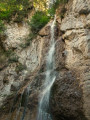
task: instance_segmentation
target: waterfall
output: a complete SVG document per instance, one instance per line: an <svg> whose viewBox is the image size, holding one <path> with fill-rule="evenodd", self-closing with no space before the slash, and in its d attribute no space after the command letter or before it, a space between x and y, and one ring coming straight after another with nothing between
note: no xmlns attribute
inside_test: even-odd
<svg viewBox="0 0 90 120"><path fill-rule="evenodd" d="M37 120L52 120L51 115L49 111L49 101L51 88L55 80L55 78L56 78L54 69L55 65L55 59L54 55L55 51L55 38L54 31L56 19L56 17L55 17L53 22L51 26L51 33L50 48L47 56L46 67L46 77L43 90L41 94L41 100L40 98L38 113Z"/></svg>

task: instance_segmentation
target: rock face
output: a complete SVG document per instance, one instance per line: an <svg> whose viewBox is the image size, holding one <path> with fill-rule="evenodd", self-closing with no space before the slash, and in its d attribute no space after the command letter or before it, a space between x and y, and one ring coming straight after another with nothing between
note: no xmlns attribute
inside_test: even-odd
<svg viewBox="0 0 90 120"><path fill-rule="evenodd" d="M5 33L7 37L6 38L3 42L4 48L6 52L6 53L11 54L10 59L10 60L3 62L6 63L2 65L0 69L1 70L0 73L0 107L3 103L3 100L9 95L13 94L13 92L17 91L23 84L24 80L28 74L30 74L32 72L39 66L40 62L40 58L41 44L42 44L41 39L40 41L38 37L37 40L33 40L33 41L30 45L25 48L22 48L21 45L22 44L24 45L25 44L25 40L29 38L26 37L28 37L30 30L29 32L29 27L28 25L24 23L20 25L16 24L18 23L14 23L10 25L7 25L7 29L6 29ZM7 59L6 57L5 59Z"/></svg>
<svg viewBox="0 0 90 120"><path fill-rule="evenodd" d="M51 96L51 102L50 107L51 105L51 111L53 116L53 120L86 120L84 115L83 112L83 108L82 104L83 106L82 97L82 91L80 87L79 86L79 80L77 79L77 75L74 74L76 73L68 70L62 69L61 72L59 72L58 76L54 85L53 86Z"/></svg>
<svg viewBox="0 0 90 120"><path fill-rule="evenodd" d="M90 120L90 0L70 0L66 6L67 10L65 14L64 19L61 20L59 17L59 13L57 11L57 26L55 29L56 48L55 57L55 62L56 80L53 86L51 91L50 102L50 106L53 120ZM4 41L4 47L6 51L12 50L19 60L10 63L6 66L1 69L0 74L0 106L5 103L3 107L1 108L0 113L0 120L6 120L7 116L9 116L9 109L10 109L13 96L12 93L16 96L17 100L15 102L12 110L10 114L11 114L12 120L17 116L19 120L22 116L27 99L27 94L29 89L28 103L26 105L27 106L25 119L30 118L31 120L35 120L37 116L38 102L39 94L42 90L43 84L44 79L45 81L46 63L47 53L49 49L50 33L50 27L52 20L39 32L36 38L31 41L29 46L25 47L20 47L25 44L25 40L26 40L29 34L29 27L25 22L21 25L15 24L7 25L6 33L7 37ZM22 104L19 110L19 114L17 115L18 107L21 101ZM17 95L13 93L18 91ZM9 95L8 99L5 98Z"/></svg>
<svg viewBox="0 0 90 120"><path fill-rule="evenodd" d="M70 3L72 3L71 8L70 5L64 19L63 20L61 25L61 29L65 34L64 33L63 37L65 41L65 47L66 55L65 64L68 69L72 70L76 70L80 75L79 80L80 78L80 82L79 86L81 86L83 91L83 108L85 112L85 116L86 116L88 120L90 119L90 86L90 53L90 1L86 0L87 1L81 0L74 0Z"/></svg>

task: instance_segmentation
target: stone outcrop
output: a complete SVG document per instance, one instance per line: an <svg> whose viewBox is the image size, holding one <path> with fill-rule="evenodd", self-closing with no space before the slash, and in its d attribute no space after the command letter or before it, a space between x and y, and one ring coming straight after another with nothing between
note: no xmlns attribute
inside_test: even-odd
<svg viewBox="0 0 90 120"><path fill-rule="evenodd" d="M22 48L21 45L22 44L24 45L25 44L25 40L29 38L27 38L28 36L30 31L29 30L29 26L25 23L24 23L20 25L16 23L11 23L13 24L7 25L7 29L6 29L5 33L7 37L6 38L3 42L4 48L6 53L11 54L10 59L9 61L7 57L3 57L7 60L3 61L5 63L1 63L4 64L0 66L1 67L0 76L0 107L3 103L3 99L4 101L6 97L7 99L7 96L13 94L13 92L17 91L23 84L24 80L28 74L30 74L32 72L39 66L40 62L40 58L41 44L41 39L40 41L38 37L37 40L33 40L33 41L30 45L25 48Z"/></svg>
<svg viewBox="0 0 90 120"><path fill-rule="evenodd" d="M57 26L55 29L56 46L55 59L56 63L55 64L55 69L57 78L53 86L51 91L50 102L50 106L53 120L90 120L90 64L90 0L70 0L66 6L66 12L64 18L61 20L59 17L58 9L57 13ZM47 53L49 49L50 33L50 27L52 20L37 34L39 35L31 41L29 46L23 48L20 44L25 44L25 40L26 40L29 34L29 26L24 23L20 25L16 24L7 25L6 33L7 37L4 41L4 47L7 52L10 48L18 57L18 61L11 63L7 64L4 68L0 69L0 106L5 103L3 107L1 108L0 113L0 120L6 120L7 116L9 118L9 109L12 107L11 102L14 104L13 108L10 113L12 120L17 116L19 120L23 113L25 105L27 105L26 114L25 119L30 118L31 120L35 120L37 115L38 104L38 100L40 92L42 91L43 83L45 79ZM17 71L16 67L20 65L20 64L27 68L22 70ZM17 115L18 107L21 101L22 104L19 110L19 114ZM29 89L28 103L25 104L27 100L27 95ZM13 102L13 98L16 96L17 100ZM18 91L17 95L13 92L17 92Z"/></svg>
<svg viewBox="0 0 90 120"><path fill-rule="evenodd" d="M80 75L79 80L80 78L80 82L79 86L81 86L83 91L83 108L85 112L85 116L86 116L88 120L90 119L90 91L89 93L90 87L90 54L90 1L86 0L73 0L72 3L71 8L69 5L68 11L66 13L65 17L62 22L61 25L61 29L64 33L63 37L65 41L65 49L66 55L65 64L68 69L72 70L76 70Z"/></svg>

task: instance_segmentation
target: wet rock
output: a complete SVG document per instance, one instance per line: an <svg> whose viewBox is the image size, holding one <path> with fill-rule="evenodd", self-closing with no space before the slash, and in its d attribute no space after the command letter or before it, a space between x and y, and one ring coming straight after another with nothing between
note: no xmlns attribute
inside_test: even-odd
<svg viewBox="0 0 90 120"><path fill-rule="evenodd" d="M79 86L79 82L76 77L74 72L73 74L71 71L64 70L60 72L57 78L55 83L52 88L51 96L50 101L51 111L54 118L54 120L72 120L70 119L75 120L85 120L85 118L83 112L83 105L82 94L82 90Z"/></svg>

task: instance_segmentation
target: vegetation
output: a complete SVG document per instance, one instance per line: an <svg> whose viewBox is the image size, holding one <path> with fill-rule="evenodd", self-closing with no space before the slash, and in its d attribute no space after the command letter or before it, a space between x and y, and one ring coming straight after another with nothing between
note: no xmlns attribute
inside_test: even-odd
<svg viewBox="0 0 90 120"><path fill-rule="evenodd" d="M26 66L20 63L16 66L16 69L15 69L17 73L26 69Z"/></svg>
<svg viewBox="0 0 90 120"><path fill-rule="evenodd" d="M34 0L34 6L38 8L43 11L35 11L37 12L33 15L31 20L29 24L31 28L31 31L34 33L36 33L49 22L50 18L53 17L56 11L56 10L60 4L64 4L68 2L68 0L58 0L50 7L52 8L47 9L46 5L47 7L47 0L41 0L43 1L38 0ZM61 18L63 15L62 13ZM41 7L43 9L40 9Z"/></svg>
<svg viewBox="0 0 90 120"><path fill-rule="evenodd" d="M33 0L33 4L36 9L42 11L47 11L48 9L48 0ZM60 5L60 4L64 4L68 2L68 0L56 0L56 2L54 2L54 4L50 7L54 7L54 9Z"/></svg>
<svg viewBox="0 0 90 120"><path fill-rule="evenodd" d="M46 13L41 11L37 11L32 17L32 18L29 24L31 28L31 31L34 33L36 33L43 27L47 24L50 18L49 15L48 17Z"/></svg>
<svg viewBox="0 0 90 120"><path fill-rule="evenodd" d="M10 49L5 52L5 53L7 57L13 56L15 53Z"/></svg>
<svg viewBox="0 0 90 120"><path fill-rule="evenodd" d="M54 16L55 13L57 8L58 8L59 4L63 4L64 2L64 4L68 2L68 0L58 0L53 4L51 8L47 9L47 0L33 0L31 3L30 0L0 0L0 35L5 29L4 22L5 20L9 22L12 18L14 15L14 21L17 22L21 22L25 16L26 17L27 17L28 9L32 7L32 2L34 6L35 7L37 8L42 11L36 11L34 15L32 17L30 22L27 23L30 25L30 26L32 33L30 33L30 34L26 40L26 43L25 44L21 44L20 47L25 48L30 45L30 42L35 38L37 34L40 30L43 27L49 22L50 18ZM5 55L2 57L6 57L5 56L9 58L9 62L16 62L18 61L18 57L16 56L12 50L9 50L4 52ZM60 17L63 18L65 11L65 9L64 9L61 14ZM0 43L1 44L1 40ZM0 45L1 46L3 45Z"/></svg>
<svg viewBox="0 0 90 120"><path fill-rule="evenodd" d="M8 63L18 62L18 56L11 56L8 61L10 62Z"/></svg>
<svg viewBox="0 0 90 120"><path fill-rule="evenodd" d="M17 17L20 16L22 18L26 16L28 7L30 7L30 3L29 0L0 0L0 20L5 20L10 21L10 20L13 14L14 16L17 12Z"/></svg>
<svg viewBox="0 0 90 120"><path fill-rule="evenodd" d="M49 16L54 16L55 13L57 8L58 8L60 4L65 4L69 1L67 0L58 0L51 6L52 7L48 9L47 12L49 14L51 15ZM62 12L62 14L63 14L63 13ZM62 15L61 14L61 16L62 16Z"/></svg>
<svg viewBox="0 0 90 120"><path fill-rule="evenodd" d="M0 65L4 63L6 59L6 54L5 56L4 51L0 46Z"/></svg>
<svg viewBox="0 0 90 120"><path fill-rule="evenodd" d="M47 0L33 0L33 4L35 8L36 9L42 11L46 11L47 9Z"/></svg>
<svg viewBox="0 0 90 120"><path fill-rule="evenodd" d="M4 24L2 20L0 20L0 33L2 33L5 29L5 28Z"/></svg>
<svg viewBox="0 0 90 120"><path fill-rule="evenodd" d="M11 50L7 50L9 51L5 51L5 54L8 59L8 61L9 63L18 62L19 57Z"/></svg>

